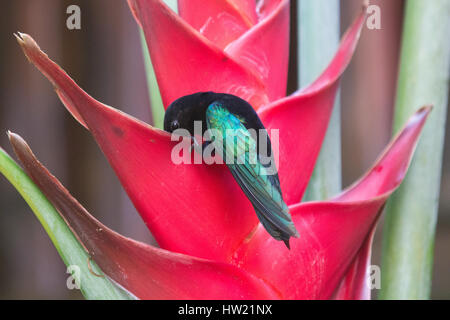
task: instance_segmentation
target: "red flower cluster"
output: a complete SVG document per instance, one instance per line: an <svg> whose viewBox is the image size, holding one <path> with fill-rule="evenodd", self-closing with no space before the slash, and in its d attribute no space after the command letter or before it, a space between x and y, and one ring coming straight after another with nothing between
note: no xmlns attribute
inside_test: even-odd
<svg viewBox="0 0 450 320"><path fill-rule="evenodd" d="M300 238L291 240L291 251L272 238L258 222L250 203L241 191L224 165L174 165L170 156L174 145L169 134L146 124L95 100L87 94L57 65L44 54L30 36L20 33L18 40L28 58L53 84L60 99L73 116L92 133L137 209L161 247L157 248L124 237L112 231L93 218L36 159L24 141L14 134L10 137L16 152L30 175L61 214L96 262L107 275L140 299L363 299L371 297L366 283L372 238L378 218L388 197L402 181L422 127L429 112L428 107L418 111L364 177L347 190L328 201L300 203L310 177L326 131L341 75L350 61L365 20L365 8L345 34L335 56L321 76L310 86L286 97L289 33L289 0L231 0L215 1L179 0L179 17L160 0L130 0L129 4L138 22L144 30L165 107L181 96L200 91L213 91L233 94L247 100L254 106L267 129L279 129L279 173L282 189Z"/></svg>

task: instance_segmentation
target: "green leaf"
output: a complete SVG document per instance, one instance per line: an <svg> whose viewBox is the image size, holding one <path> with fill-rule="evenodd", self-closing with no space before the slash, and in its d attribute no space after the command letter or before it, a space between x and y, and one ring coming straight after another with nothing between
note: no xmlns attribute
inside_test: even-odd
<svg viewBox="0 0 450 320"><path fill-rule="evenodd" d="M450 64L450 44L449 40L450 28L450 1L446 0L425 1L421 0L408 0L406 4L406 13L405 17L398 88L394 118L394 134L398 131L400 125L412 111L425 104L433 104L434 108L426 124L406 178L398 190L388 202L383 234L382 279L380 299L426 299L430 297L435 230L437 215L447 106Z"/></svg>
<svg viewBox="0 0 450 320"><path fill-rule="evenodd" d="M93 274L104 275L94 261L90 259L84 248L78 241L63 219L39 189L29 177L9 155L0 147L0 171L11 183L22 196L34 213L46 231L65 264L72 271L73 278L77 278L82 293L86 299L132 299L133 297L103 276L100 277ZM18 228L20 226L10 226Z"/></svg>
<svg viewBox="0 0 450 320"><path fill-rule="evenodd" d="M339 24L340 4L338 0L301 0L298 4L298 33L299 53L298 73L299 83L302 88L311 83L320 75L332 58L339 45L340 28ZM339 93L338 92L329 125L322 147L304 197L304 201L310 201L327 199L341 191L341 138Z"/></svg>

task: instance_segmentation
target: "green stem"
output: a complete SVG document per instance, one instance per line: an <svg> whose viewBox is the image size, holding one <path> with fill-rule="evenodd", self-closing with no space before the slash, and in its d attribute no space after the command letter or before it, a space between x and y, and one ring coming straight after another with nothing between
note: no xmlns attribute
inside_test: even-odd
<svg viewBox="0 0 450 320"><path fill-rule="evenodd" d="M298 5L299 65L299 83L302 87L307 85L317 78L329 63L338 47L340 32L339 21L340 9L338 0L301 0ZM311 178L303 200L308 201L326 199L339 192L341 188L341 150L340 111L339 94L338 94L325 138Z"/></svg>
<svg viewBox="0 0 450 320"><path fill-rule="evenodd" d="M408 173L399 189L388 202L383 235L382 272L382 286L379 297L383 299L428 299L430 295L435 231L437 216L445 125L450 67L450 44L449 40L450 28L450 1L446 0L425 1L421 0L409 0L406 4L406 10L398 87L394 119L394 135L412 113L425 104L434 104L434 109L427 122Z"/></svg>
<svg viewBox="0 0 450 320"><path fill-rule="evenodd" d="M156 77L149 53L146 42L145 37L142 30L140 30L141 41L143 53L145 69L146 71L148 87L151 108L153 124L156 127L162 129L163 127L163 123L165 110L163 104ZM177 0L165 0L166 4L170 7L177 13Z"/></svg>

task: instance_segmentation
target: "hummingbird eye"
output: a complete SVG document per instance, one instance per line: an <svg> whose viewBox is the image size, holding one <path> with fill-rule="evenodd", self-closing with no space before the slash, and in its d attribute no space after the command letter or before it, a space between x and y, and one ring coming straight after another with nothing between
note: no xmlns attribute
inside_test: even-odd
<svg viewBox="0 0 450 320"><path fill-rule="evenodd" d="M179 124L178 120L175 120L171 122L170 127L170 131L172 132L179 128L180 128L180 124Z"/></svg>

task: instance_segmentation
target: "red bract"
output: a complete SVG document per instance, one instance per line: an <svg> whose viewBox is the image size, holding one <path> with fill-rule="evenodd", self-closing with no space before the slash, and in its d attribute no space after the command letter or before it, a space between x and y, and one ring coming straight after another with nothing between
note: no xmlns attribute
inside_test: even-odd
<svg viewBox="0 0 450 320"><path fill-rule="evenodd" d="M279 129L279 175L285 200L288 204L300 238L291 240L291 251L271 238L258 222L251 205L224 165L175 164L170 160L174 144L168 133L152 127L91 98L58 66L45 55L30 36L21 33L18 40L29 60L52 82L59 97L74 117L90 131L113 167L126 191L161 247L157 248L125 238L110 230L92 217L37 160L21 137L10 135L14 148L29 174L55 206L104 272L139 298L208 299L301 299L354 299L369 298L370 292L365 284L370 258L371 240L377 220L387 198L403 179L420 132L430 109L425 107L416 113L374 166L360 181L337 197L325 202L300 203L326 131L340 77L351 59L365 19L365 8L344 36L339 49L329 66L311 86L284 98L287 78L289 0L260 1L257 8L247 0L204 1L201 6L189 7L197 1L179 1L181 18L174 13L159 0L135 0L129 2L136 18L144 30L165 106L180 96L201 91L213 91L235 94L249 101L257 110L267 129Z"/></svg>

